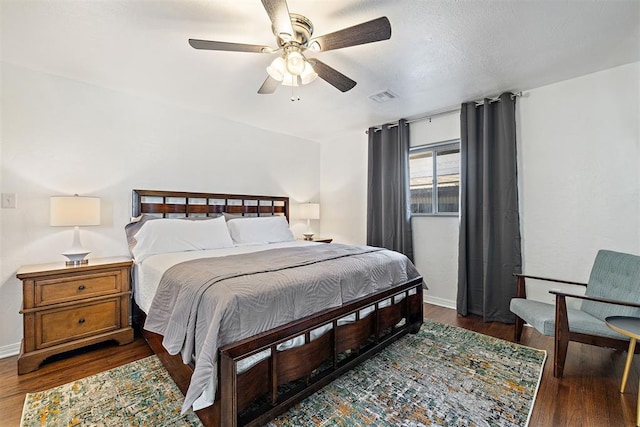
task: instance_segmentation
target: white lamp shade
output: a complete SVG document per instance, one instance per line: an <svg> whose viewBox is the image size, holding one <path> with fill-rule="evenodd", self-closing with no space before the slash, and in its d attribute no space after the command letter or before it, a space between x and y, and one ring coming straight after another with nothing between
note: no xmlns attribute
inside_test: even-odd
<svg viewBox="0 0 640 427"><path fill-rule="evenodd" d="M304 85L308 84L315 80L318 76L318 75L314 70L312 66L307 62L305 62L304 71L300 74L301 82Z"/></svg>
<svg viewBox="0 0 640 427"><path fill-rule="evenodd" d="M296 52L293 52L288 56L286 62L283 57L276 57L271 64L267 67L267 71L270 77L280 82L286 86L299 86L298 75L299 75L301 84L305 85L310 83L315 80L318 76L309 62L306 61L302 55ZM295 73L291 72L289 69L290 58L295 58L294 63ZM303 59L300 63L298 60L298 56Z"/></svg>
<svg viewBox="0 0 640 427"><path fill-rule="evenodd" d="M77 196L54 196L50 198L50 226L93 226L100 225L101 216L100 215L100 198L94 197L83 197Z"/></svg>
<svg viewBox="0 0 640 427"><path fill-rule="evenodd" d="M283 85L288 86L292 86L297 87L298 85L298 76L293 75L285 72L282 82Z"/></svg>
<svg viewBox="0 0 640 427"><path fill-rule="evenodd" d="M299 205L299 214L301 219L320 219L320 205L317 203L307 203Z"/></svg>
<svg viewBox="0 0 640 427"><path fill-rule="evenodd" d="M296 51L288 52L285 62L287 71L291 74L296 76L300 75L303 71L305 67L306 62L304 56L300 52Z"/></svg>
<svg viewBox="0 0 640 427"><path fill-rule="evenodd" d="M267 71L269 76L278 81L282 81L284 78L286 73L286 67L284 59L282 57L278 57L267 67Z"/></svg>

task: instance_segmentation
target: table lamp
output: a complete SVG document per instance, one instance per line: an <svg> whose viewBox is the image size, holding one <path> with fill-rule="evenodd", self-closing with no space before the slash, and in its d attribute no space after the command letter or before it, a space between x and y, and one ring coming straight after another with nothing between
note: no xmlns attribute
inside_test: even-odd
<svg viewBox="0 0 640 427"><path fill-rule="evenodd" d="M320 219L320 205L317 203L306 203L299 206L299 210L300 218L307 220L307 232L303 233L304 239L307 240L312 240L314 234L311 229L310 222L311 219Z"/></svg>
<svg viewBox="0 0 640 427"><path fill-rule="evenodd" d="M79 226L95 226L100 225L100 199L96 197L84 197L76 195L72 196L52 196L50 199L50 226L57 226L74 227L74 235L72 247L62 254L69 259L66 263L67 266L75 266L89 263L85 257L91 252L82 246L80 241Z"/></svg>

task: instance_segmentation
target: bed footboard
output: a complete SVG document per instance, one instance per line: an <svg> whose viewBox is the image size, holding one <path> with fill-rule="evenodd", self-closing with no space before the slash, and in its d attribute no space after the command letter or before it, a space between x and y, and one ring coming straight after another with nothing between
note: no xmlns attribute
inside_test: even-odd
<svg viewBox="0 0 640 427"><path fill-rule="evenodd" d="M369 358L407 333L417 333L423 321L422 281L421 277L386 291L356 300L341 307L324 311L241 341L220 348L220 394L220 425L225 427L243 425L262 425L363 361ZM268 356L244 372L238 373L238 362L266 350L270 352ZM278 345L296 337L304 337L304 344L292 348L279 350ZM314 339L313 331L323 326L331 329Z"/></svg>

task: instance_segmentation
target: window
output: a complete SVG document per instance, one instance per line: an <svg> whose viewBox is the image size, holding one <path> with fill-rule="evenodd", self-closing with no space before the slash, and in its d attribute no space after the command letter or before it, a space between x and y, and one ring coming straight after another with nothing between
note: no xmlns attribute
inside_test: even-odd
<svg viewBox="0 0 640 427"><path fill-rule="evenodd" d="M412 214L457 214L459 210L460 164L460 140L446 142L415 147L410 149L409 157L411 210Z"/></svg>

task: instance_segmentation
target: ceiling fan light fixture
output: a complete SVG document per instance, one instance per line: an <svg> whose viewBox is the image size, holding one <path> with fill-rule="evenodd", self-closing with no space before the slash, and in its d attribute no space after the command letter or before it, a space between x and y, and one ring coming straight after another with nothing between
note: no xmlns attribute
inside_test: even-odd
<svg viewBox="0 0 640 427"><path fill-rule="evenodd" d="M304 85L308 84L314 81L318 76L309 62L305 61L304 71L300 74L301 82Z"/></svg>
<svg viewBox="0 0 640 427"><path fill-rule="evenodd" d="M287 73L286 73L283 80L282 81L282 85L287 86L292 86L297 87L298 85L298 76Z"/></svg>
<svg viewBox="0 0 640 427"><path fill-rule="evenodd" d="M270 77L278 81L283 81L287 72L285 62L282 57L278 57L268 66L266 70Z"/></svg>
<svg viewBox="0 0 640 427"><path fill-rule="evenodd" d="M286 68L289 73L296 76L301 74L304 70L306 61L303 55L297 50L291 50L286 55Z"/></svg>

